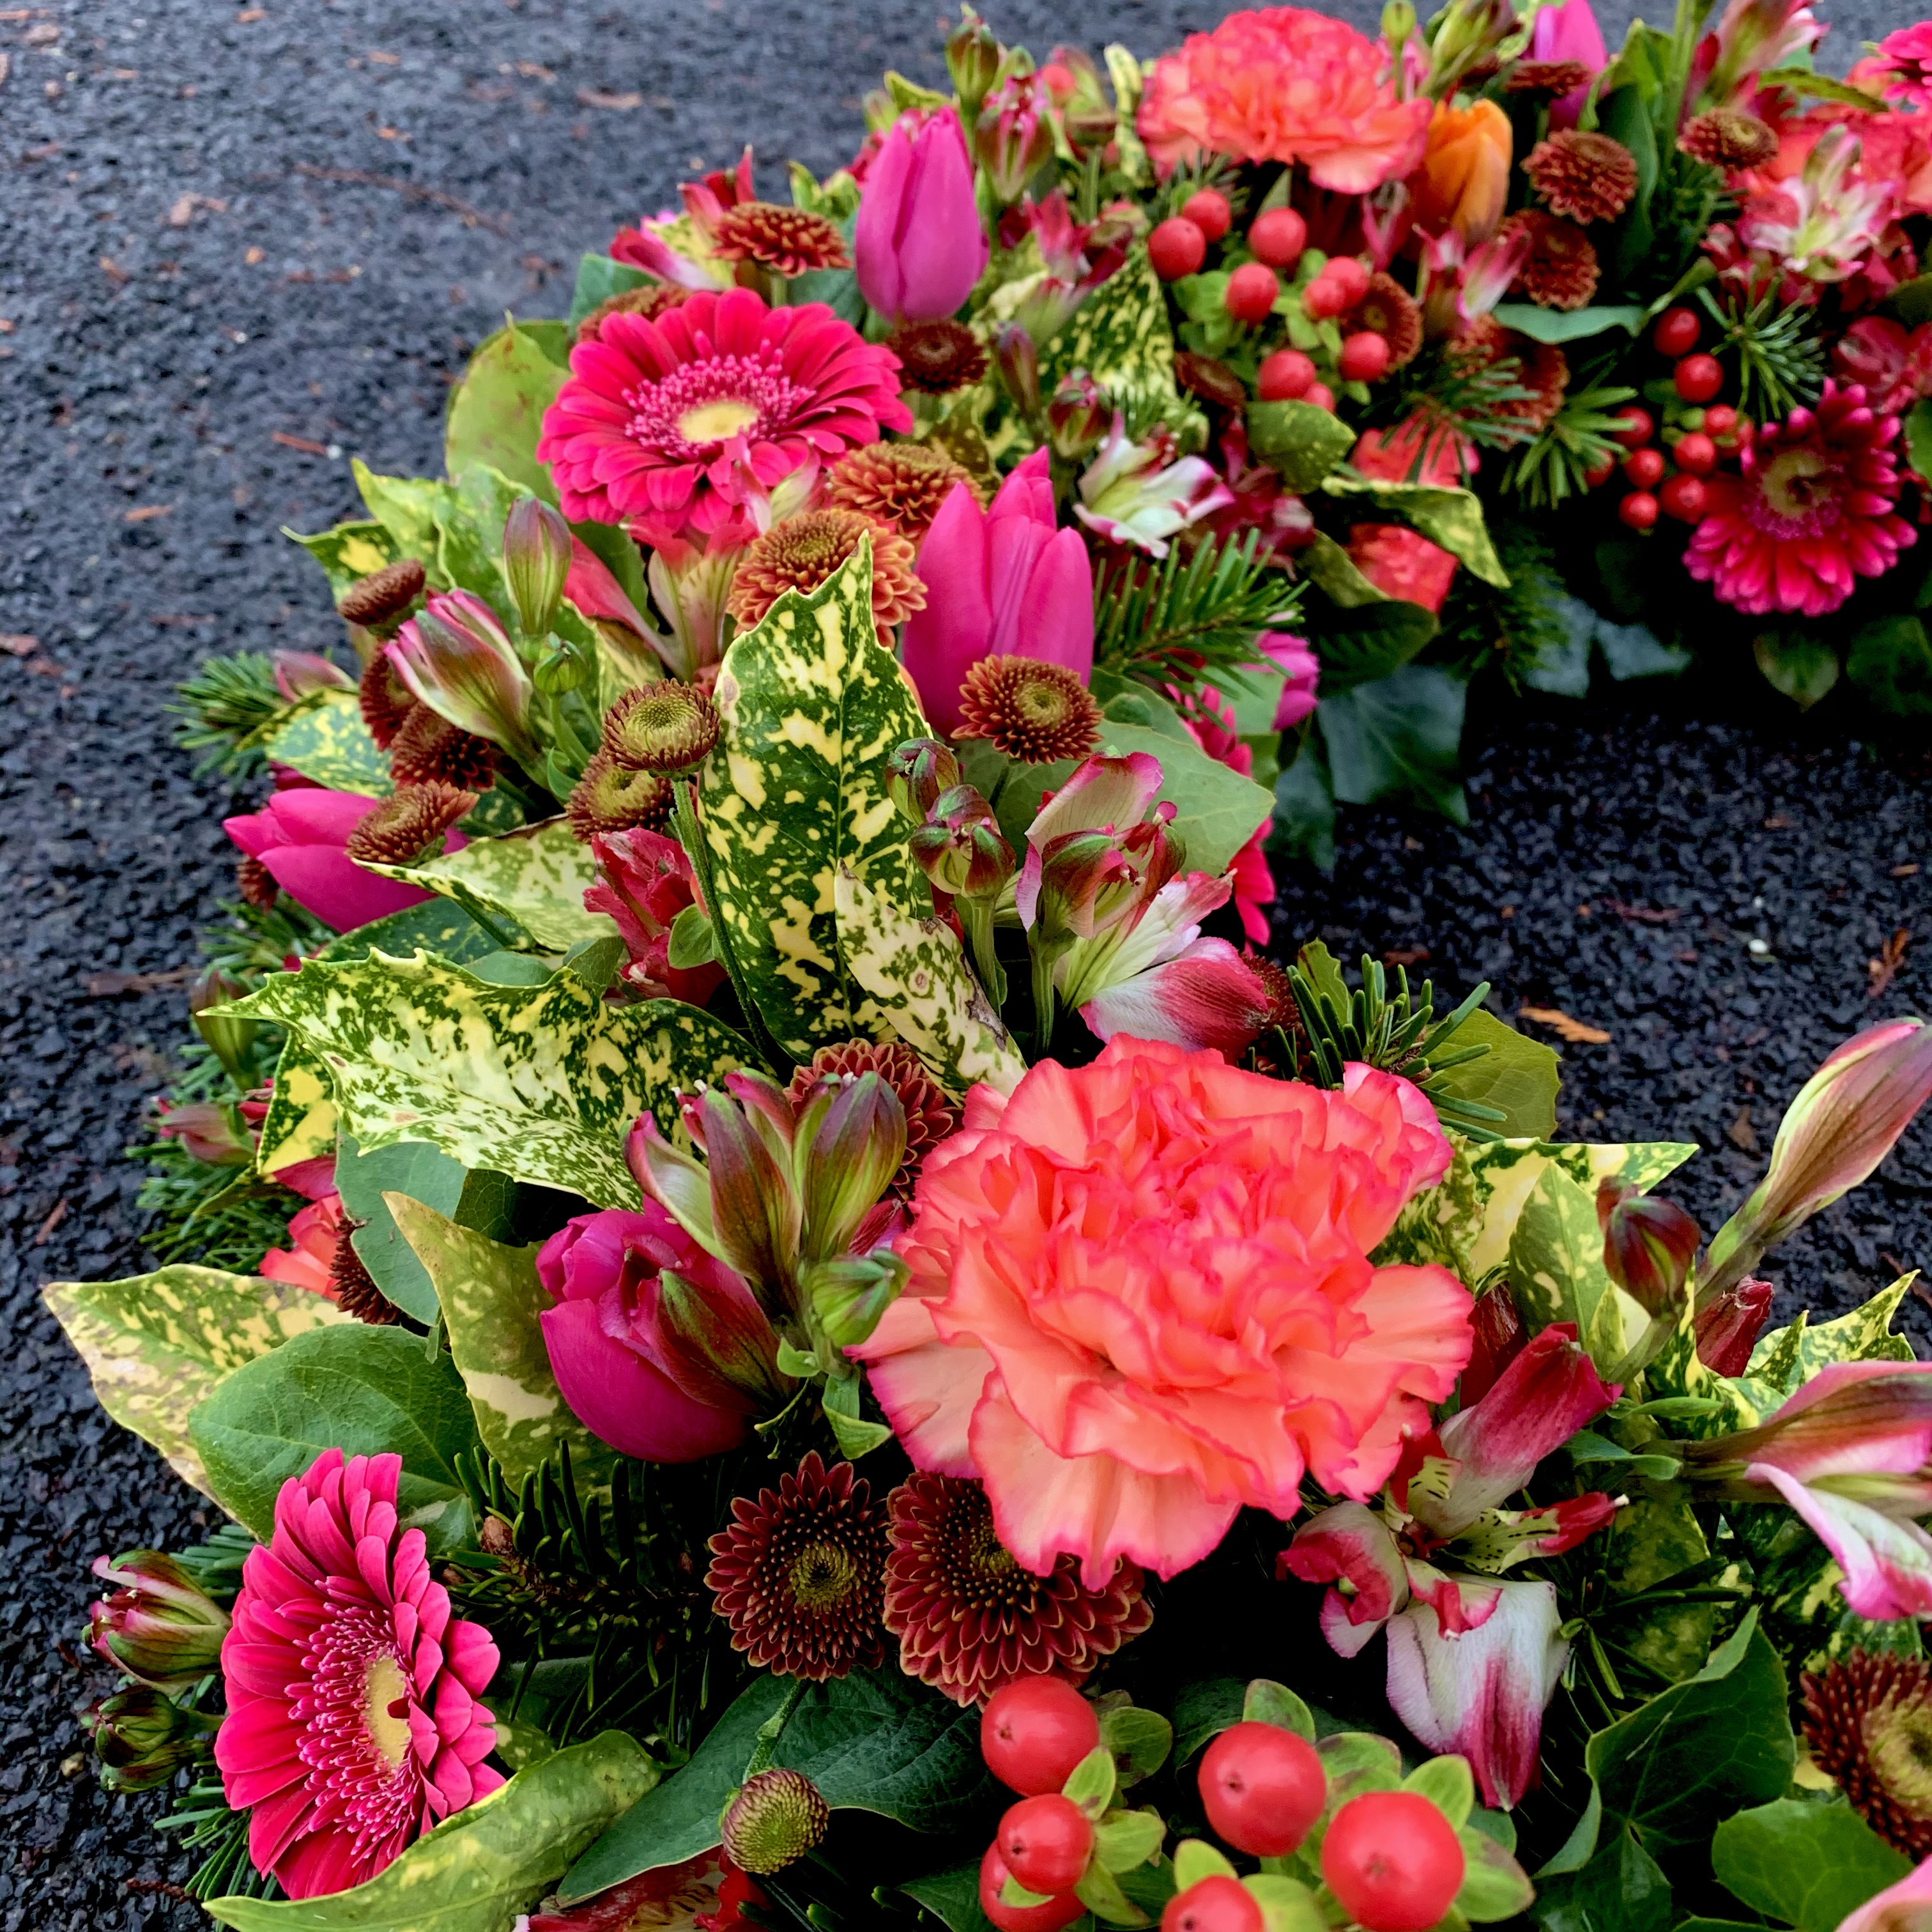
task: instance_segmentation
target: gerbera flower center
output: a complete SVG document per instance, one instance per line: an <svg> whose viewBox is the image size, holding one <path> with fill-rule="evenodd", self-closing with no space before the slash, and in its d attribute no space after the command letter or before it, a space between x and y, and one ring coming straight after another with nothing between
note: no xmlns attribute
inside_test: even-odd
<svg viewBox="0 0 1932 1932"><path fill-rule="evenodd" d="M1843 472L1826 451L1814 446L1802 445L1780 452L1759 473L1757 498L1769 515L1754 518L1760 527L1778 536L1814 536L1838 520L1842 508Z"/></svg>
<svg viewBox="0 0 1932 1932"><path fill-rule="evenodd" d="M786 377L775 350L754 356L722 355L680 365L656 382L639 386L625 398L634 412L628 433L634 440L674 460L709 460L726 443L739 440L764 440L782 433L800 408L814 399Z"/></svg>
<svg viewBox="0 0 1932 1932"><path fill-rule="evenodd" d="M371 1742L392 1770L400 1767L410 1752L411 1734L406 1716L407 1683L398 1658L386 1652L370 1660L365 1683L365 1721Z"/></svg>
<svg viewBox="0 0 1932 1932"><path fill-rule="evenodd" d="M720 442L734 436L758 421L758 406L741 398L722 398L698 405L684 412L679 420L679 431L688 442L698 444Z"/></svg>
<svg viewBox="0 0 1932 1932"><path fill-rule="evenodd" d="M856 1566L850 1552L839 1544L827 1540L808 1543L795 1559L789 1574L792 1594L800 1606L811 1610L826 1610L838 1606L851 1594L856 1576Z"/></svg>

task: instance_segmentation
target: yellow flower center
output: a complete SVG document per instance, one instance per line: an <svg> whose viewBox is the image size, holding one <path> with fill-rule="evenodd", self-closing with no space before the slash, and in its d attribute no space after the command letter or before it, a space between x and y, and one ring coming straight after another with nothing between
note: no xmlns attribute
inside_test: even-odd
<svg viewBox="0 0 1932 1932"><path fill-rule="evenodd" d="M800 1607L809 1610L826 1610L837 1606L850 1594L856 1576L856 1567L850 1554L840 1545L828 1541L818 1541L806 1546L794 1563L789 1579L793 1596Z"/></svg>
<svg viewBox="0 0 1932 1932"><path fill-rule="evenodd" d="M400 1664L394 1656L386 1654L376 1658L370 1666L365 1685L365 1722L370 1738L392 1768L400 1766L407 1755L411 1744L411 1732L406 1714L407 1684Z"/></svg>
<svg viewBox="0 0 1932 1932"><path fill-rule="evenodd" d="M757 421L760 412L756 405L740 398L724 397L698 404L684 412L678 419L678 432L687 442L699 446L724 440L748 428Z"/></svg>

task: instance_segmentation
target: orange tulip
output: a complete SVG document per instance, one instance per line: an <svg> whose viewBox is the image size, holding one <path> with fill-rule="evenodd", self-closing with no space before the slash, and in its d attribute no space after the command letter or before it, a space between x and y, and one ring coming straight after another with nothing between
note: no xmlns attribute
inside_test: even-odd
<svg viewBox="0 0 1932 1932"><path fill-rule="evenodd" d="M1470 246L1480 244L1495 234L1504 213L1512 154L1512 129L1508 117L1494 102L1480 100L1466 110L1444 101L1436 107L1422 162L1410 183L1418 226L1434 233L1453 226Z"/></svg>

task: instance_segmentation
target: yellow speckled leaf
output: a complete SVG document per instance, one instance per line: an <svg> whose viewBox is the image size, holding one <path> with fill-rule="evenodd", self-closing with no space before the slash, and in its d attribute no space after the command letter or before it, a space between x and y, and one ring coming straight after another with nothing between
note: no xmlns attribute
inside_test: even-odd
<svg viewBox="0 0 1932 1932"><path fill-rule="evenodd" d="M968 964L957 936L938 917L916 918L842 868L835 888L840 941L850 972L875 1000L892 1031L913 1048L939 1083L956 1098L978 1081L1010 1094L1026 1071L1026 1064Z"/></svg>
<svg viewBox="0 0 1932 1932"><path fill-rule="evenodd" d="M1088 297L1067 325L1049 340L1041 356L1041 381L1047 394L1063 376L1083 368L1098 382L1113 404L1125 412L1132 432L1138 435L1156 422L1166 422L1191 446L1198 447L1205 437L1205 418L1178 390L1174 374L1174 345L1165 292L1155 274L1144 244L1136 243L1121 268Z"/></svg>
<svg viewBox="0 0 1932 1932"><path fill-rule="evenodd" d="M396 556L394 544L382 525L377 521L347 522L314 535L304 536L286 529L283 533L304 548L326 572L332 594L338 598L356 581L386 567Z"/></svg>
<svg viewBox="0 0 1932 1932"><path fill-rule="evenodd" d="M272 1021L299 1034L328 1070L341 1124L365 1153L405 1142L430 1142L466 1166L578 1193L602 1207L635 1207L640 1197L623 1159L624 1142L636 1118L648 1107L668 1132L677 1126L677 1096L743 1064L748 1050L740 1036L698 1008L670 999L612 1008L567 970L536 986L497 986L424 952L403 960L375 951L365 960L308 962L298 974L278 975L231 1010Z"/></svg>
<svg viewBox="0 0 1932 1932"><path fill-rule="evenodd" d="M303 1160L334 1153L338 1122L326 1066L296 1034L288 1037L277 1066L266 1113L261 1124L256 1152L256 1172L268 1179Z"/></svg>
<svg viewBox="0 0 1932 1932"><path fill-rule="evenodd" d="M929 892L908 854L903 825L883 786L884 760L899 743L928 732L914 693L895 659L878 644L871 607L872 566L869 543L809 596L787 592L757 627L736 640L727 654L715 693L725 725L722 743L704 766L700 801L718 916L750 995L779 1046L800 1059L824 1042L881 1032L884 1018L841 954L833 884L842 866L887 901L910 910L930 905Z"/></svg>
<svg viewBox="0 0 1932 1932"><path fill-rule="evenodd" d="M115 1419L160 1450L185 1481L211 1494L200 1460L188 1443L188 1414L227 1372L272 1351L296 1334L349 1320L326 1298L299 1286L194 1266L176 1264L146 1276L107 1282L52 1283L44 1290L46 1300L88 1369L98 1400Z"/></svg>
<svg viewBox="0 0 1932 1932"><path fill-rule="evenodd" d="M473 840L462 849L412 866L370 865L367 869L449 898L465 910L498 928L520 928L539 951L563 953L582 941L616 937L616 926L609 916L585 910L583 892L597 880L590 849L579 841L561 817L492 838Z"/></svg>
<svg viewBox="0 0 1932 1932"><path fill-rule="evenodd" d="M289 766L320 786L372 796L387 796L394 788L386 754L377 748L362 716L356 692L328 687L308 694L261 730L251 741L273 762Z"/></svg>

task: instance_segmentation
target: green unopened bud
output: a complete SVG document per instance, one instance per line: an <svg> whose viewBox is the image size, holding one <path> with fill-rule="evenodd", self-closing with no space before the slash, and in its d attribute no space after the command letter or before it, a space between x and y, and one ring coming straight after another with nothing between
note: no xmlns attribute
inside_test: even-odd
<svg viewBox="0 0 1932 1932"><path fill-rule="evenodd" d="M962 784L951 788L935 801L926 823L910 835L909 849L934 888L956 897L989 898L997 895L1016 870L1016 860L990 806L974 787Z"/></svg>
<svg viewBox="0 0 1932 1932"><path fill-rule="evenodd" d="M100 1762L100 1782L111 1791L137 1791L166 1784L181 1767L209 1756L212 1736L220 1720L180 1708L158 1690L136 1684L116 1694L85 1712L80 1721L88 1734Z"/></svg>
<svg viewBox="0 0 1932 1932"><path fill-rule="evenodd" d="M874 1072L866 1072L831 1094L802 1162L805 1244L808 1258L824 1259L841 1255L849 1248L865 1216L878 1202L903 1162L908 1136L904 1110L896 1092Z"/></svg>
<svg viewBox="0 0 1932 1932"><path fill-rule="evenodd" d="M901 814L915 824L922 824L940 796L962 782L959 762L951 750L934 739L910 740L898 746L889 757L885 770L887 792Z"/></svg>
<svg viewBox="0 0 1932 1932"><path fill-rule="evenodd" d="M534 497L521 498L511 509L505 525L503 560L506 577L526 637L541 638L551 628L572 566L572 538L568 524L558 510Z"/></svg>
<svg viewBox="0 0 1932 1932"><path fill-rule="evenodd" d="M577 644L567 638L553 638L531 667L531 679L537 691L547 697L558 697L582 688L590 677L590 668Z"/></svg>
<svg viewBox="0 0 1932 1932"><path fill-rule="evenodd" d="M826 1801L812 1782L796 1770L776 1768L760 1772L747 1780L725 1808L721 1822L721 1837L724 1852L740 1869L759 1876L777 1872L806 1855L823 1840L829 1827L830 1814Z"/></svg>
<svg viewBox="0 0 1932 1932"><path fill-rule="evenodd" d="M1031 334L1018 322L1009 322L1001 328L995 340L995 356L1004 384L1016 407L1029 422L1036 422L1042 413L1038 350Z"/></svg>
<svg viewBox="0 0 1932 1932"><path fill-rule="evenodd" d="M210 968L193 983L188 999L194 1027L238 1088L248 1088L255 1084L254 1049L264 1028L262 1022L216 1010L246 997L250 989L240 980L218 968Z"/></svg>
<svg viewBox="0 0 1932 1932"><path fill-rule="evenodd" d="M961 21L948 38L946 47L946 66L957 96L962 120L970 126L998 76L1002 56L999 43L972 7L962 5Z"/></svg>
<svg viewBox="0 0 1932 1932"><path fill-rule="evenodd" d="M1082 369L1061 378L1046 406L1048 441L1054 454L1069 461L1078 461L1099 445L1112 425L1112 407L1097 381Z"/></svg>
<svg viewBox="0 0 1932 1932"><path fill-rule="evenodd" d="M108 1596L92 1605L88 1638L94 1649L129 1676L160 1691L185 1690L218 1668L221 1646L230 1626L229 1616L208 1597L182 1564L162 1552L138 1550L95 1562L94 1574L116 1587Z"/></svg>
<svg viewBox="0 0 1932 1932"><path fill-rule="evenodd" d="M1392 62L1400 63L1403 44L1416 33L1417 14L1412 0L1387 0L1382 14L1382 32Z"/></svg>
<svg viewBox="0 0 1932 1932"><path fill-rule="evenodd" d="M820 1330L837 1348L855 1347L869 1339L886 1310L902 1292L909 1273L907 1264L890 1250L881 1249L866 1256L841 1256L808 1264L802 1272L802 1284Z"/></svg>

